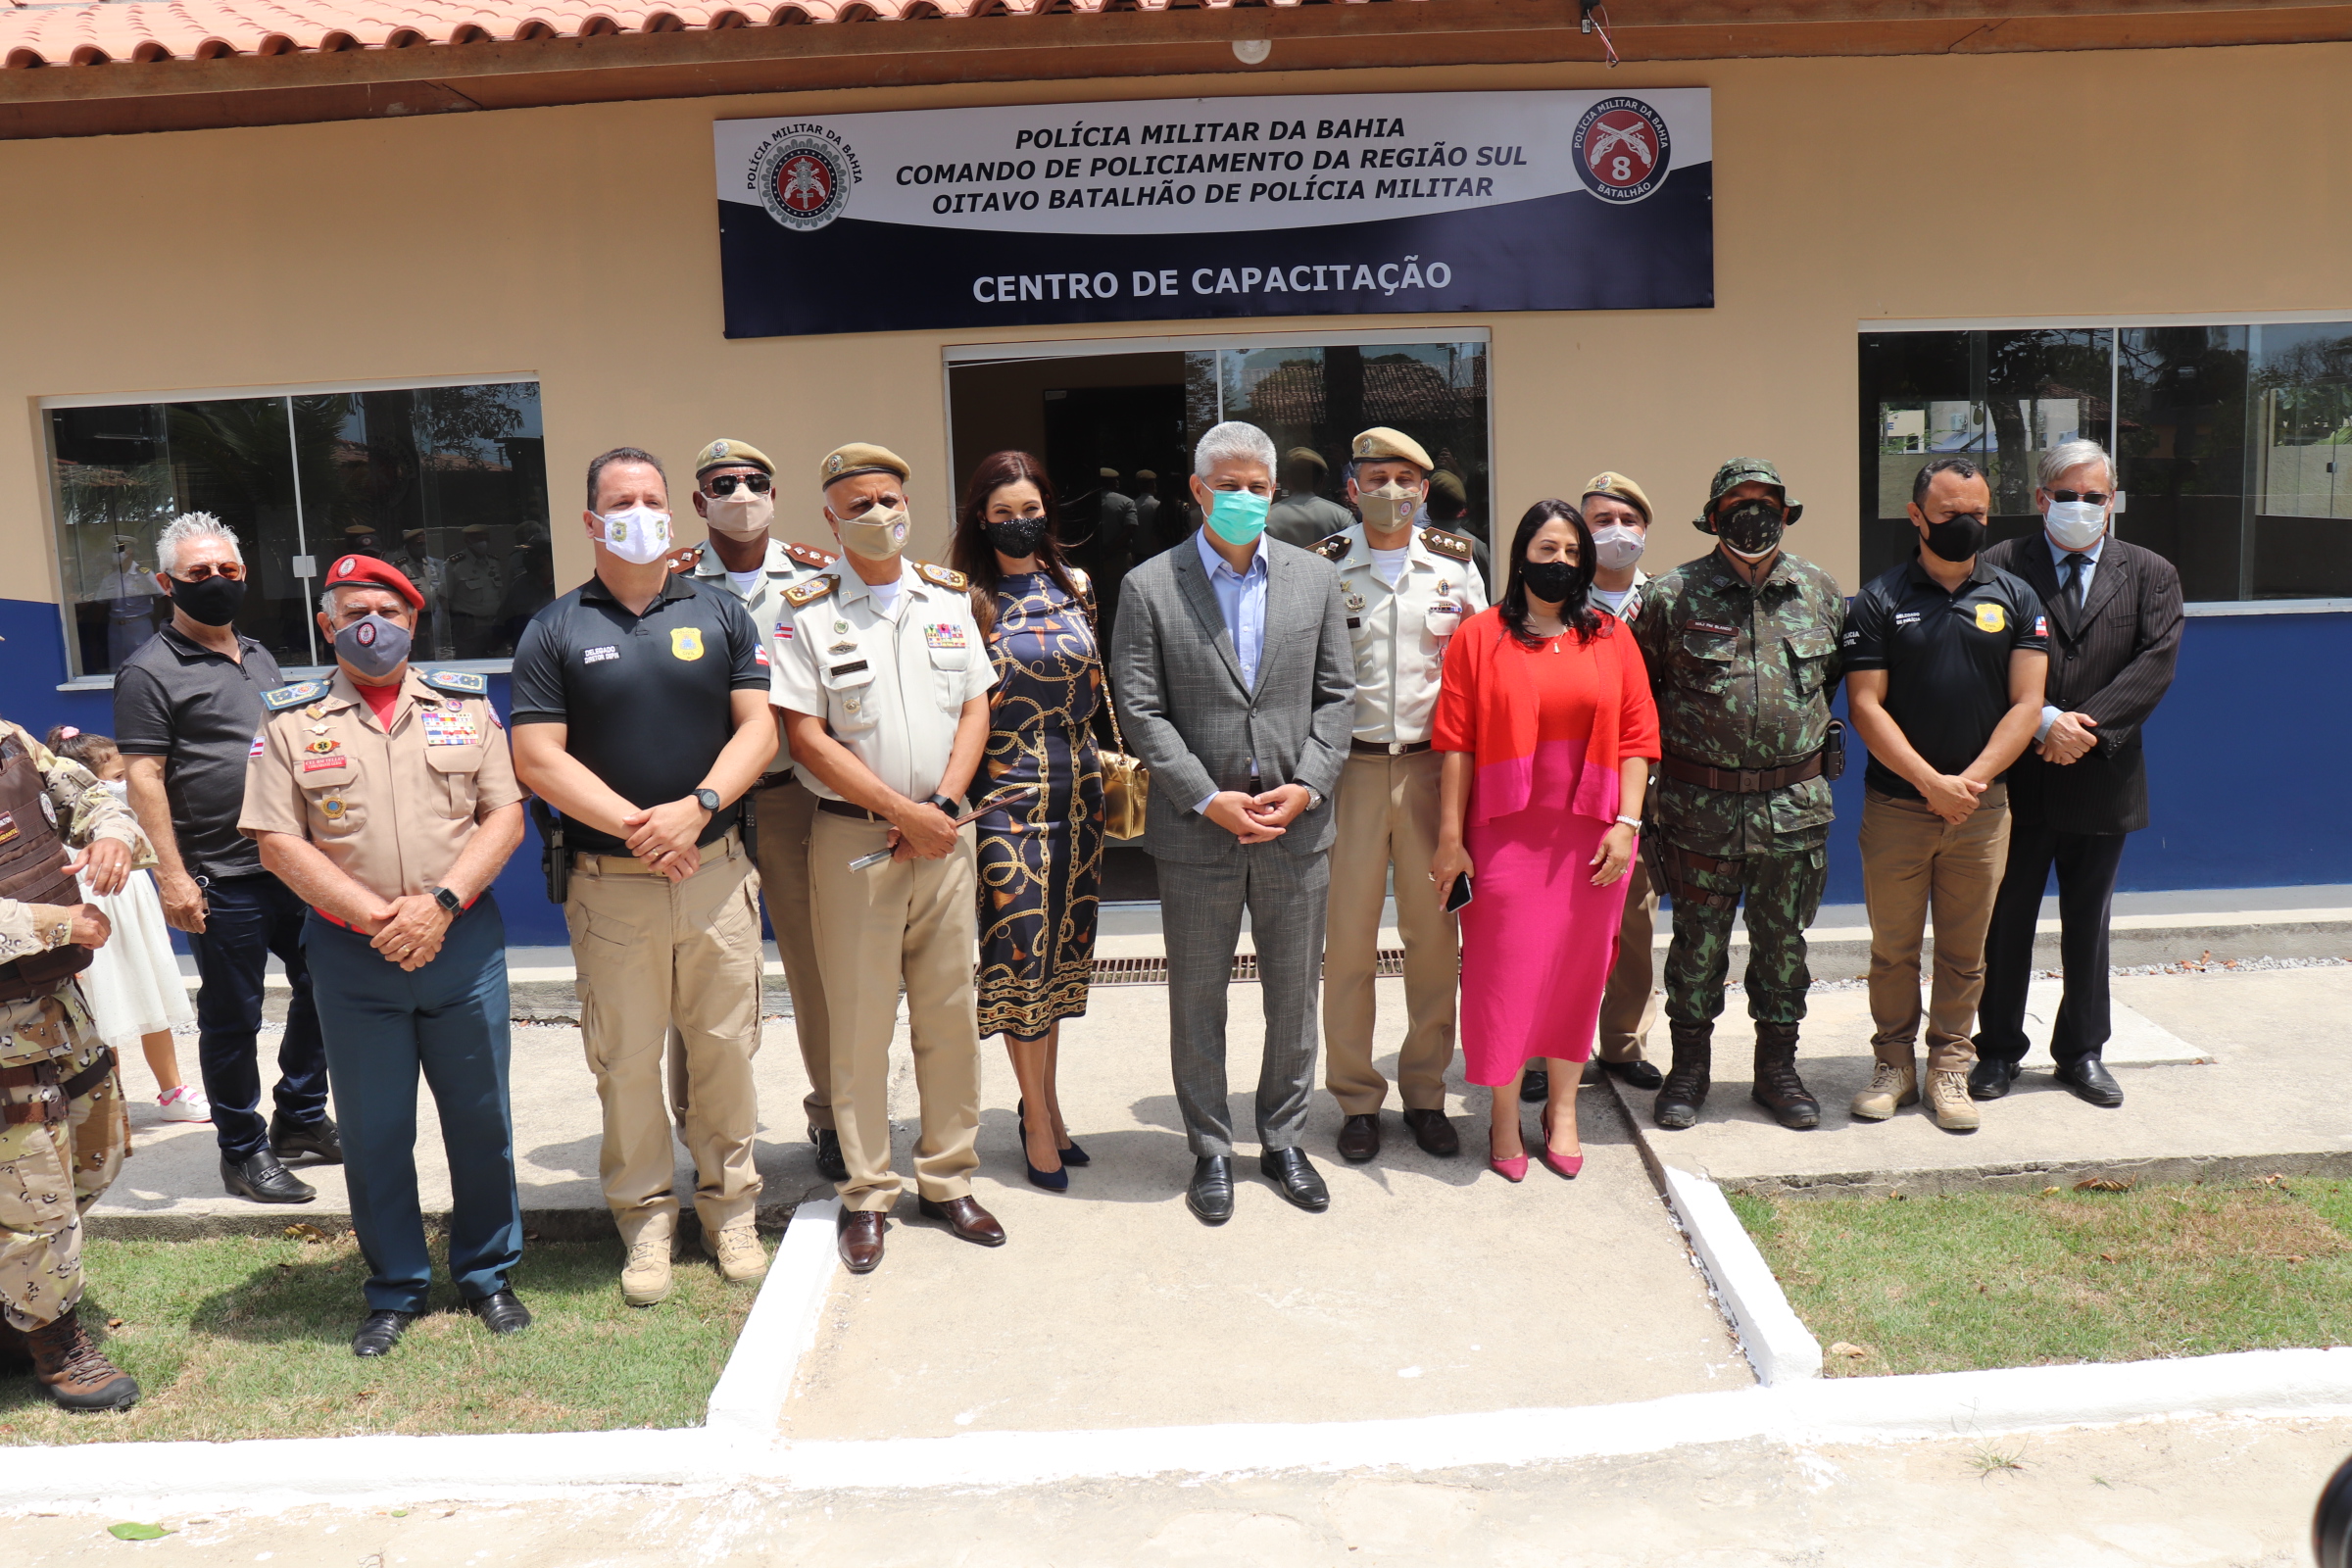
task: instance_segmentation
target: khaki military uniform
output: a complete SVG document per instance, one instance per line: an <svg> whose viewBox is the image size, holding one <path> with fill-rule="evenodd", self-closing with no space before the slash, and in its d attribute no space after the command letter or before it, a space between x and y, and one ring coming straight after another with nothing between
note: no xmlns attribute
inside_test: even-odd
<svg viewBox="0 0 2352 1568"><path fill-rule="evenodd" d="M1443 757L1429 746L1445 646L1458 624L1487 607L1486 588L1473 567L1469 541L1435 528L1410 531L1402 572L1394 588L1377 572L1361 522L1313 546L1339 568L1357 689L1350 754L1336 794L1323 985L1327 1086L1348 1116L1378 1113L1389 1083L1372 1063L1378 938L1391 875L1402 946L1408 1022L1398 1060L1399 1093L1406 1110L1443 1110L1444 1076L1453 1054L1459 964L1458 923L1428 874L1437 840Z"/></svg>
<svg viewBox="0 0 2352 1568"><path fill-rule="evenodd" d="M486 658L504 603L508 583L505 564L493 557L478 556L470 550L463 550L447 558L441 566L445 601L458 659Z"/></svg>
<svg viewBox="0 0 2352 1568"><path fill-rule="evenodd" d="M808 851L811 915L829 1020L831 1099L848 1177L838 1188L850 1210L887 1210L904 1187L891 1167L887 1057L904 982L922 1117L914 1163L920 1195L941 1202L967 1197L977 1157L979 1041L973 972L977 936L974 837L969 827L942 859L895 859L853 873L848 862L886 846L888 827L811 778L818 801ZM947 767L963 704L990 691L996 676L958 572L906 561L896 605L886 611L856 572L836 569L788 590L773 646L773 702L787 711L822 716L829 732L886 785L914 801L934 796Z"/></svg>
<svg viewBox="0 0 2352 1568"><path fill-rule="evenodd" d="M128 1150L128 1124L114 1054L93 1034L91 1017L74 975L88 963L89 950L70 946L72 917L82 896L66 867L68 847L109 837L136 849L144 844L132 813L78 763L57 758L20 726L0 720L0 1317L20 1332L32 1333L74 1309L82 1294L79 1218L112 1184Z"/></svg>
<svg viewBox="0 0 2352 1568"><path fill-rule="evenodd" d="M810 911L808 851L817 799L794 775L790 757L780 738L776 758L745 798L751 812L761 890L792 1002L797 1040L809 1086L803 1107L812 1129L834 1129L829 1081L828 1019ZM785 613L784 592L830 567L837 558L812 546L770 539L761 580L750 595L738 594L763 638L773 645L775 628ZM673 1029L668 1048L669 1084L680 1126L685 1125L688 1089L683 1039ZM708 540L692 568L699 588L738 593Z"/></svg>

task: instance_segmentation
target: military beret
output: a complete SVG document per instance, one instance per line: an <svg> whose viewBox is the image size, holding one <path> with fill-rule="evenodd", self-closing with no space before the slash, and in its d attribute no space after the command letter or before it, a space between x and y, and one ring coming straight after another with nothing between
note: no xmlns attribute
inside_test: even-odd
<svg viewBox="0 0 2352 1568"><path fill-rule="evenodd" d="M377 529L372 525L356 523L348 526L343 530L348 537L371 537L377 533Z"/></svg>
<svg viewBox="0 0 2352 1568"><path fill-rule="evenodd" d="M341 558L328 569L325 580L326 588L363 584L389 589L400 595L415 610L423 610L422 594L399 568L376 557L351 553Z"/></svg>
<svg viewBox="0 0 2352 1568"><path fill-rule="evenodd" d="M1321 454L1311 448L1301 446L1291 449L1285 456L1284 462L1288 463L1308 465L1319 469L1328 469L1328 464Z"/></svg>
<svg viewBox="0 0 2352 1568"><path fill-rule="evenodd" d="M910 477L910 469L905 461L887 448L868 443L849 443L827 454L820 462L820 489L851 476L876 471L895 473L903 482Z"/></svg>
<svg viewBox="0 0 2352 1568"><path fill-rule="evenodd" d="M461 531L462 537L473 537L486 536L490 531L488 525L478 523L465 526Z"/></svg>
<svg viewBox="0 0 2352 1568"><path fill-rule="evenodd" d="M714 467L725 466L753 466L773 477L776 470L772 461L759 449L743 441L722 438L711 441L697 455L693 471L697 477Z"/></svg>
<svg viewBox="0 0 2352 1568"><path fill-rule="evenodd" d="M1605 470L1589 480L1582 494L1587 499L1596 495L1611 497L1631 505L1641 513L1645 524L1654 520L1651 505L1644 491L1631 478L1611 470Z"/></svg>
<svg viewBox="0 0 2352 1568"><path fill-rule="evenodd" d="M1433 497L1444 499L1463 507L1467 506L1466 486L1460 477L1446 469L1434 469L1429 476L1429 487Z"/></svg>
<svg viewBox="0 0 2352 1568"><path fill-rule="evenodd" d="M1110 467L1101 467L1098 473L1098 477L1108 480L1116 480L1121 476L1118 469Z"/></svg>
<svg viewBox="0 0 2352 1568"><path fill-rule="evenodd" d="M1134 475L1138 480L1149 481L1155 481L1157 477L1155 471L1146 468L1139 468Z"/></svg>
<svg viewBox="0 0 2352 1568"><path fill-rule="evenodd" d="M1401 461L1410 463L1426 471L1436 466L1423 447L1401 432L1390 427L1376 426L1355 435L1349 453L1355 462Z"/></svg>

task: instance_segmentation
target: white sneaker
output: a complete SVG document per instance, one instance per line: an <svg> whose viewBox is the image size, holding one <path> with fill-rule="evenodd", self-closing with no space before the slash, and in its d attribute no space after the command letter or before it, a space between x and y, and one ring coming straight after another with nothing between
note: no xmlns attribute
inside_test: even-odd
<svg viewBox="0 0 2352 1568"><path fill-rule="evenodd" d="M211 1109L208 1099L201 1090L193 1085L184 1084L157 1098L163 1119L172 1122L202 1123L211 1121Z"/></svg>

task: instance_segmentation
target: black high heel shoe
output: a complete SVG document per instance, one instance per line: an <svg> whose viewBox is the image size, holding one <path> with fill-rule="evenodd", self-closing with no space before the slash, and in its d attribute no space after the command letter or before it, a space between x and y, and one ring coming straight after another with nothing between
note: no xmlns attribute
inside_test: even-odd
<svg viewBox="0 0 2352 1568"><path fill-rule="evenodd" d="M1067 1169L1059 1169L1052 1172L1042 1171L1029 1162L1026 1151L1025 1118L1025 1102L1016 1102L1016 1132L1020 1139L1025 1172L1030 1183L1039 1188L1053 1192L1065 1192L1069 1185ZM1067 1152L1063 1152L1065 1163L1068 1158Z"/></svg>
<svg viewBox="0 0 2352 1568"><path fill-rule="evenodd" d="M1057 1152L1064 1166L1086 1166L1091 1164L1091 1156L1073 1141L1059 1147ZM1016 1102L1016 1116L1025 1122L1025 1102Z"/></svg>

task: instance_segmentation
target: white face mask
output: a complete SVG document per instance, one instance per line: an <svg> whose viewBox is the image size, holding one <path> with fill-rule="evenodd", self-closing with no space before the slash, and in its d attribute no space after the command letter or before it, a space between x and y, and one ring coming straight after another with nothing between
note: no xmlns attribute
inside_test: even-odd
<svg viewBox="0 0 2352 1568"><path fill-rule="evenodd" d="M1377 532L1392 532L1411 522L1419 504L1419 497L1392 479L1377 490L1358 493L1358 506L1368 529Z"/></svg>
<svg viewBox="0 0 2352 1568"><path fill-rule="evenodd" d="M775 506L773 494L754 495L740 485L734 494L724 497L705 497L706 519L711 530L737 540L755 540L769 531Z"/></svg>
<svg viewBox="0 0 2352 1568"><path fill-rule="evenodd" d="M2097 542L2107 528L2107 508L2084 502L2064 503L2051 502L2046 514L2045 525L2050 538L2062 549L2070 551L2085 550Z"/></svg>
<svg viewBox="0 0 2352 1568"><path fill-rule="evenodd" d="M1631 568L1642 557L1645 548L1644 534L1629 525L1617 522L1592 531L1596 564L1601 569L1616 571Z"/></svg>
<svg viewBox="0 0 2352 1568"><path fill-rule="evenodd" d="M670 549L670 514L639 505L599 516L604 528L604 544L616 558L633 564L649 564L662 557Z"/></svg>
<svg viewBox="0 0 2352 1568"><path fill-rule="evenodd" d="M909 514L904 508L886 509L878 505L854 518L836 519L841 539L847 549L872 561L882 562L898 557L905 547L909 529Z"/></svg>

